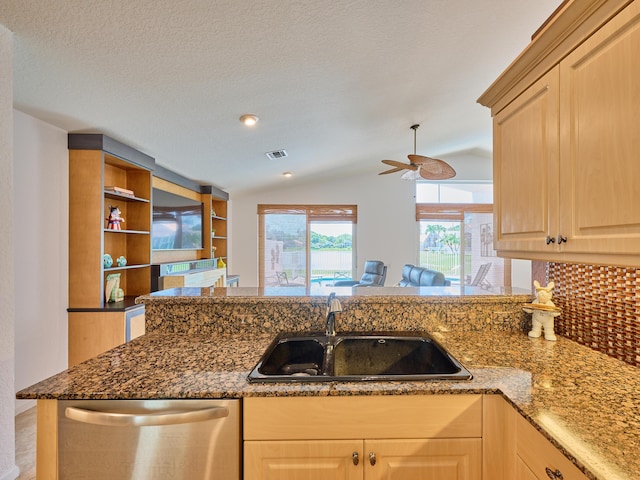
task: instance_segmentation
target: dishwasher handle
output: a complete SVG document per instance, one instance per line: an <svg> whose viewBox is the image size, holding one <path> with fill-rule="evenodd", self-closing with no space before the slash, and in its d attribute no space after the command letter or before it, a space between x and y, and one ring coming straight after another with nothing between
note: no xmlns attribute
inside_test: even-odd
<svg viewBox="0 0 640 480"><path fill-rule="evenodd" d="M214 419L223 418L229 416L229 411L227 407L221 406L215 406L201 409L175 412L175 410L153 412L147 413L127 413L111 412L91 410L75 407L67 407L65 410L65 416L69 419L84 423L107 426L131 426L135 427L146 426L163 426L190 423L202 422Z"/></svg>

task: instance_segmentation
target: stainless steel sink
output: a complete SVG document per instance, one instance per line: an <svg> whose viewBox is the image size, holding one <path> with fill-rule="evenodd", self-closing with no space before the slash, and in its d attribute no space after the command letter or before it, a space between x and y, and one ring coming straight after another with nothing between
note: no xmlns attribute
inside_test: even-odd
<svg viewBox="0 0 640 480"><path fill-rule="evenodd" d="M275 338L247 379L251 382L387 381L442 380L466 380L472 378L471 374L452 356L430 336L423 332L401 332L369 333L359 332L328 336L322 333L302 335L298 334L282 334Z"/></svg>

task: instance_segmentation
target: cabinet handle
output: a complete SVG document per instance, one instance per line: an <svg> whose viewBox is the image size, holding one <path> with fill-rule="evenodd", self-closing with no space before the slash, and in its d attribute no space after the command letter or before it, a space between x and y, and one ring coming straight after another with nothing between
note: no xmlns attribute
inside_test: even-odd
<svg viewBox="0 0 640 480"><path fill-rule="evenodd" d="M551 237L552 236L547 236L545 242L546 240L546 244L548 245L552 243L555 243L555 238Z"/></svg>
<svg viewBox="0 0 640 480"><path fill-rule="evenodd" d="M560 235L558 235L557 240L558 244L566 243L567 241L567 237Z"/></svg>
<svg viewBox="0 0 640 480"><path fill-rule="evenodd" d="M352 461L355 466L357 466L359 463L359 455L357 451L354 451L352 455Z"/></svg>
<svg viewBox="0 0 640 480"><path fill-rule="evenodd" d="M548 477L552 480L563 480L563 476L560 470L556 469L555 471L548 467L547 468L546 466L545 471Z"/></svg>
<svg viewBox="0 0 640 480"><path fill-rule="evenodd" d="M376 462L377 461L376 456L374 452L370 452L369 457L369 459L371 466L375 466Z"/></svg>
<svg viewBox="0 0 640 480"><path fill-rule="evenodd" d="M139 427L146 426L162 426L201 422L226 417L230 414L228 408L220 406L201 409L176 412L171 411L165 412L158 411L145 413L130 413L108 412L89 410L76 407L67 407L65 410L65 416L70 419L80 422L98 425L111 426Z"/></svg>

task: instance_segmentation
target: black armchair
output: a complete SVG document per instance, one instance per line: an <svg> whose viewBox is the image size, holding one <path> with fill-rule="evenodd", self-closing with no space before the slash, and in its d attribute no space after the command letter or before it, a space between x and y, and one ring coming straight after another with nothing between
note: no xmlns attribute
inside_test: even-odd
<svg viewBox="0 0 640 480"><path fill-rule="evenodd" d="M345 280L341 280L334 282L333 286L350 286L354 287L367 286L384 286L386 276L387 268L382 261L372 260L374 261L366 261L364 267L364 273L359 281Z"/></svg>

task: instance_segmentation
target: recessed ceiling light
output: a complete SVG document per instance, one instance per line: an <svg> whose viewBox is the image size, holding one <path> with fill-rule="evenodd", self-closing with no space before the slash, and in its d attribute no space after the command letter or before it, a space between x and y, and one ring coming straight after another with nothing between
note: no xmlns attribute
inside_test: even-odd
<svg viewBox="0 0 640 480"><path fill-rule="evenodd" d="M282 175L288 178L293 176L293 173L288 171L286 173L285 171Z"/></svg>
<svg viewBox="0 0 640 480"><path fill-rule="evenodd" d="M240 117L240 120L243 124L247 126L251 126L255 125L258 121L259 119L256 115L250 114L245 114Z"/></svg>

